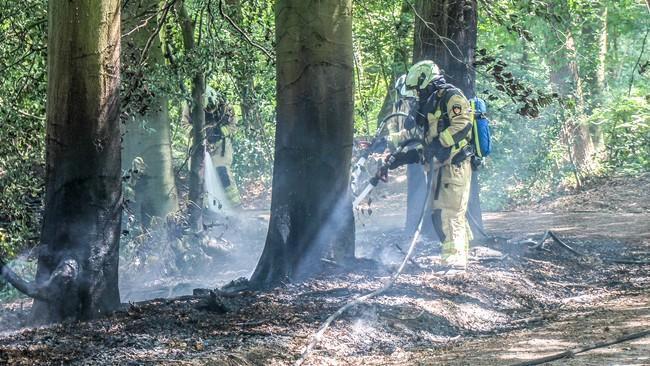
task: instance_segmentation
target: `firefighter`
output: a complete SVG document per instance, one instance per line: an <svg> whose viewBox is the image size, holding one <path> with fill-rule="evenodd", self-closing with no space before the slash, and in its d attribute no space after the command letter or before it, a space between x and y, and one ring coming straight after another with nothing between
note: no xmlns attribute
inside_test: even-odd
<svg viewBox="0 0 650 366"><path fill-rule="evenodd" d="M412 235L416 231L418 224L418 220L423 207L426 203L424 200L426 193L426 175L421 164L407 164L407 201L405 227L405 231L408 235ZM395 101L393 105L393 112L403 112L408 113L417 105L417 96L415 91L406 89L405 85L407 74L403 74L397 80L394 87ZM388 138L394 147L400 141L415 135L415 131L405 134L399 131L405 131L404 124L406 117L393 118L388 122L387 127L389 134ZM431 222L428 219L424 224L421 230L421 235L432 238L432 240L436 238ZM427 215L431 213L429 208Z"/></svg>
<svg viewBox="0 0 650 366"><path fill-rule="evenodd" d="M438 67L433 61L426 60L417 63L410 68L405 81L406 88L417 92L418 100L404 124L405 129L419 128L424 139L424 146L418 149L396 154L394 162L389 168L393 169L401 165L419 162L424 163L430 180L432 179L429 205L432 210L432 220L434 228L442 244L441 253L442 264L450 270L466 270L469 242L472 238L466 219L466 212L470 193L472 148L469 142L471 138L472 118L469 102L460 90L446 82ZM439 167L434 171L428 171L434 166Z"/></svg>
<svg viewBox="0 0 650 366"><path fill-rule="evenodd" d="M239 191L233 178L231 167L233 160L233 152L232 137L236 128L236 119L234 111L230 105L226 103L225 99L220 95L211 87L207 87L205 95L205 106L206 138L209 145L209 152L219 180L224 188L226 196L232 208L238 208L241 204Z"/></svg>

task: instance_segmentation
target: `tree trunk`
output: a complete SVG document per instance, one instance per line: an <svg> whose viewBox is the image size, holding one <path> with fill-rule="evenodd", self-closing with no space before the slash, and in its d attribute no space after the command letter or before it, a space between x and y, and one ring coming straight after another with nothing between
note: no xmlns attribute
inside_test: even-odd
<svg viewBox="0 0 650 366"><path fill-rule="evenodd" d="M432 59L442 69L447 81L462 90L467 98L475 97L475 71L472 66L475 59L475 54L477 34L477 0L419 0L416 5L416 13L414 51L413 58L414 62L426 59Z"/></svg>
<svg viewBox="0 0 650 366"><path fill-rule="evenodd" d="M149 226L151 219L155 217L164 218L171 212L178 210L178 201L172 164L170 122L166 97L157 91L156 82L153 78L153 72L164 64L164 59L160 39L155 33L158 19L154 16L159 9L160 0L131 0L126 4L123 28L125 34L130 34L126 39L127 46L123 53L123 57L132 64L128 66L138 71L140 58L148 43L149 47L145 59L146 64L143 71L143 80L139 81L136 92L149 93L142 96L145 101L142 106L136 106L137 112L124 125L122 161L122 169L126 171L130 169L135 193L135 200L129 205L135 212L136 216L145 227ZM144 162L144 170L135 171L133 162L138 156ZM146 20L150 15L154 18ZM144 26L136 28L146 22Z"/></svg>
<svg viewBox="0 0 650 366"><path fill-rule="evenodd" d="M118 285L118 253L122 207L121 192L119 100L120 0L78 0L74 1L49 1L47 127L47 169L45 207L36 279L37 287L62 283L51 281L55 272L64 276L63 285L48 291L52 297L47 301L39 300L34 302L33 313L35 322L53 322L68 318L87 319L99 316L118 307L120 303Z"/></svg>
<svg viewBox="0 0 650 366"><path fill-rule="evenodd" d="M204 95L205 91L205 72L198 68L192 76L192 103L190 116L192 127L192 146L190 150L189 198L188 207L189 221L190 229L196 233L203 231L204 174L205 128ZM183 41L186 54L190 54L194 51L196 47L194 38L195 34L195 26L186 9L184 1L176 2L176 9L181 26Z"/></svg>
<svg viewBox="0 0 650 366"><path fill-rule="evenodd" d="M585 114L585 100L582 86L583 82L580 75L574 36L570 29L566 31L566 42L563 46L563 52L557 52L550 56L549 63L552 67L550 79L558 94L572 101L569 105L561 114L561 118L566 126L561 137L568 148L569 158L575 168L578 189L581 185L581 177L592 169L592 161L594 150L588 125L581 123L579 117Z"/></svg>
<svg viewBox="0 0 650 366"><path fill-rule="evenodd" d="M587 99L585 113L590 114L593 109L601 105L606 87L606 64L608 33L607 30L607 18L608 10L606 5L595 4L588 8L591 10L589 16L584 21L582 28L582 35L578 50L583 55L597 55L597 57L580 57L585 81L587 88L585 92ZM604 149L604 141L602 128L598 125L589 125L591 137L595 152L602 152Z"/></svg>
<svg viewBox="0 0 650 366"><path fill-rule="evenodd" d="M477 38L477 0L418 0L416 4L414 50L413 61L416 62L427 59L433 60L442 69L447 81L460 89L468 99L475 97L475 71L472 66L475 60L475 54ZM480 202L480 187L478 179L478 171L473 171L471 185L470 197L467 212L474 219L469 221L475 236L479 235L479 231L475 226L474 222L482 228L482 218Z"/></svg>
<svg viewBox="0 0 650 366"><path fill-rule="evenodd" d="M264 250L250 282L258 286L269 286L285 279L300 280L321 270L321 258L329 256L338 261L354 257L354 225L349 188L349 179L353 126L353 64L351 10L351 0L279 0L276 9L277 71L277 121L273 191L269 229Z"/></svg>

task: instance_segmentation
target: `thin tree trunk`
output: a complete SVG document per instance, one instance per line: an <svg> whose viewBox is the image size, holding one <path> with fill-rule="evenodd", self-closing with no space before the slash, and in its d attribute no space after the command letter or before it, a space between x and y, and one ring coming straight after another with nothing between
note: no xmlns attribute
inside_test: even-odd
<svg viewBox="0 0 650 366"><path fill-rule="evenodd" d="M595 62L593 73L590 78L590 99L589 108L586 112L590 113L592 108L600 105L603 99L606 88L606 71L608 32L608 25L607 20L608 14L608 10L607 6L603 6L602 11L596 18L596 23L594 27L585 30L589 33L587 42L592 41L597 45L597 52L598 56ZM589 127L592 141L595 153L603 152L605 147L603 131L600 125L590 125Z"/></svg>
<svg viewBox="0 0 650 366"><path fill-rule="evenodd" d="M172 164L170 132L170 122L166 97L157 91L153 74L156 68L164 64L164 59L160 39L155 33L158 21L155 15L159 11L160 0L130 0L126 5L123 25L124 33L131 34L126 39L127 49L123 52L125 60L134 64L126 66L139 69L138 63L147 44L150 44L145 60L144 74L138 89L153 92L153 94L143 95L145 101L142 106L136 106L137 110L132 119L125 121L123 139L122 169L126 171L133 168L134 159L141 158L144 164L143 171L132 171L136 201L129 206L135 209L136 216L144 226L148 226L153 217L164 218L171 212L178 210L178 201ZM142 26L143 21L147 24Z"/></svg>
<svg viewBox="0 0 650 366"><path fill-rule="evenodd" d="M47 125L47 167L45 208L36 280L36 286L50 286L53 273L63 265L67 284L59 289L49 289L57 296L48 301L38 300L34 302L33 313L35 322L52 322L68 318L87 319L99 316L118 307L120 303L118 285L118 252L122 206L121 193L119 105L120 8L120 0L78 0L74 1L50 1L49 6Z"/></svg>
<svg viewBox="0 0 650 366"><path fill-rule="evenodd" d="M585 124L580 121L585 112L585 100L579 66L577 60L577 54L574 37L571 31L568 31L566 41L564 48L567 52L557 53L551 57L550 64L554 66L551 75L551 81L560 95L567 97L570 93L574 96L575 105L571 112L562 114L561 118L568 127L562 130L566 133L562 137L565 143L568 145L570 153L570 159L575 166L577 176L583 176L592 169L592 161L594 150L588 125Z"/></svg>
<svg viewBox="0 0 650 366"><path fill-rule="evenodd" d="M204 175L205 127L204 96L205 90L205 74L203 70L197 69L192 76L192 103L190 116L192 127L192 146L190 150L189 198L188 207L190 229L197 233L203 231L203 209L204 187ZM176 5L176 10L180 21L183 41L186 54L190 54L194 51L196 47L194 38L195 34L195 26L186 9L184 1L179 1Z"/></svg>
<svg viewBox="0 0 650 366"><path fill-rule="evenodd" d="M349 188L349 179L353 125L353 68L351 0L280 0L276 7L277 72L277 123L271 216L265 248L251 280L253 284L265 287L286 279L299 280L321 270L321 258L331 256L337 261L354 258L354 225Z"/></svg>

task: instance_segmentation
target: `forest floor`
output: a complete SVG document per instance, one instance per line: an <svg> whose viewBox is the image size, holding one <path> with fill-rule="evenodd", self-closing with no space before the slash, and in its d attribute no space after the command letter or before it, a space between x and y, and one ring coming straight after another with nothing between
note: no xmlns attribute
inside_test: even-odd
<svg viewBox="0 0 650 366"><path fill-rule="evenodd" d="M650 329L650 210L647 206L648 180L621 182L618 190L603 183L577 195L563 197L520 211L484 213L485 230L493 237L473 243L474 256L466 274L445 277L434 272L439 260L439 246L425 239L418 246L414 259L390 290L343 314L328 330L305 364L312 365L404 365L416 364L469 365L507 365ZM0 306L0 364L34 364L288 365L294 363L324 320L351 299L381 287L403 256L397 246L407 249L409 238L401 230L404 218L404 176L399 176L376 194L371 214L357 214L357 256L375 261L360 260L352 271L333 264L329 273L302 284L288 284L267 292L242 291L211 302L205 293L135 302L139 298L190 293L194 285L212 288L251 271L262 248L267 216L265 210L249 210L240 222L249 235L235 234L230 241L241 250L226 260L221 271L206 283L208 276L162 285L148 292L123 289L124 309L106 318L86 323L71 323L39 328L22 328L31 304L27 299ZM582 353L550 365L650 365L650 336ZM530 238L538 241L546 230L550 230L580 254L575 254L551 240L541 250L531 249L521 241ZM610 197L618 206L597 207L585 197Z"/></svg>

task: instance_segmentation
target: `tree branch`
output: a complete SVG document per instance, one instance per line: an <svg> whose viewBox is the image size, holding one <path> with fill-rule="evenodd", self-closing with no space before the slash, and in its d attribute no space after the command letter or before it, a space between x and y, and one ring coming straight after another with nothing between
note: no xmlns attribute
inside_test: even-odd
<svg viewBox="0 0 650 366"><path fill-rule="evenodd" d="M243 31L225 12L223 8L223 0L219 0L219 9L221 16L229 22L233 28L235 28L243 37L249 44L257 48L263 52L272 62L275 62L275 57L271 53L271 52L267 50L262 46L257 43L250 38L250 36Z"/></svg>
<svg viewBox="0 0 650 366"><path fill-rule="evenodd" d="M175 4L177 0L169 0L165 5L162 10L162 14L159 20L156 28L154 32L150 36L147 41L142 51L139 62L139 66L142 66L147 55L148 51L153 43L154 39L159 35L160 31L164 24L167 16L171 7Z"/></svg>
<svg viewBox="0 0 650 366"><path fill-rule="evenodd" d="M510 366L528 366L537 365L548 362L574 356L574 355L595 349L605 347L623 342L640 338L650 335L650 330L646 329L646 330L626 335L619 338L607 341L593 343L593 344L584 347L573 349L569 349L565 351L551 355L514 364Z"/></svg>
<svg viewBox="0 0 650 366"><path fill-rule="evenodd" d="M636 70L639 65L645 49L646 43L648 36L650 33L650 27L647 28L642 44L641 51L632 71L628 90L628 98L631 94L631 90L634 82L634 78Z"/></svg>

